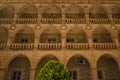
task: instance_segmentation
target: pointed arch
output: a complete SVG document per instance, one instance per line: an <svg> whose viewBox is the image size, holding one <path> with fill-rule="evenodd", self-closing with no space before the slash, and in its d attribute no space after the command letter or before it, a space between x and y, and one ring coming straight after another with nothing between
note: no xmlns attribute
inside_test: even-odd
<svg viewBox="0 0 120 80"><path fill-rule="evenodd" d="M48 55L44 55L38 63L37 66L36 73L36 77L38 73L41 69L42 68L43 68L46 63L51 60L55 60L59 61L57 57L51 54L46 54Z"/></svg>
<svg viewBox="0 0 120 80"><path fill-rule="evenodd" d="M62 13L60 8L58 6L54 5L48 5L50 6L46 6L44 9L43 7L42 18L61 18L62 17Z"/></svg>
<svg viewBox="0 0 120 80"><path fill-rule="evenodd" d="M24 27L26 28L23 28L16 33L14 41L16 43L33 43L34 41L34 37L35 35L33 30L29 27Z"/></svg>
<svg viewBox="0 0 120 80"><path fill-rule="evenodd" d="M40 36L40 42L45 43L60 43L61 41L61 34L59 30L54 27L50 27L52 28L49 28L43 31Z"/></svg>
<svg viewBox="0 0 120 80"><path fill-rule="evenodd" d="M120 19L120 6L113 6L112 9L112 18L115 18Z"/></svg>
<svg viewBox="0 0 120 80"><path fill-rule="evenodd" d="M72 42L77 43L87 43L88 42L86 33L81 29L79 28L75 28L71 29L67 32L66 39L68 43L70 42L74 43Z"/></svg>
<svg viewBox="0 0 120 80"><path fill-rule="evenodd" d="M89 61L83 56L79 54L75 54L77 55L73 55L69 60L67 64L67 68L70 72L71 76L73 79L74 80L74 79L77 80L81 80L79 79L86 80L92 79L91 78L91 69ZM80 75L80 76L79 77L79 75Z"/></svg>
<svg viewBox="0 0 120 80"><path fill-rule="evenodd" d="M104 54L106 55L102 55L98 60L97 64L98 74L98 78L100 79L113 80L119 80L120 78L119 74L120 76L120 69L118 64L116 60L113 56L106 54L108 55Z"/></svg>
<svg viewBox="0 0 120 80"><path fill-rule="evenodd" d="M112 43L113 42L112 37L110 33L107 29L99 27L100 28L96 28L93 33L93 42L96 43Z"/></svg>
<svg viewBox="0 0 120 80"><path fill-rule="evenodd" d="M98 5L94 6L92 6L89 11L89 17L93 19L107 19L108 18L108 14L107 10L103 7Z"/></svg>
<svg viewBox="0 0 120 80"><path fill-rule="evenodd" d="M71 5L67 7L65 12L66 18L85 18L85 12L84 11L80 6L76 5Z"/></svg>
<svg viewBox="0 0 120 80"><path fill-rule="evenodd" d="M13 19L14 17L15 10L14 10L13 6L9 5L8 6L2 7L0 9L0 18L2 18Z"/></svg>
<svg viewBox="0 0 120 80"><path fill-rule="evenodd" d="M20 78L27 80L31 79L30 78L30 62L28 58L24 55L19 55L17 56L11 60L8 66L6 74L5 80L12 80L10 79L14 80L16 78L22 79Z"/></svg>
<svg viewBox="0 0 120 80"><path fill-rule="evenodd" d="M36 7L37 6L31 5L26 5L22 8L21 8L19 16L19 18L38 18L38 11Z"/></svg>

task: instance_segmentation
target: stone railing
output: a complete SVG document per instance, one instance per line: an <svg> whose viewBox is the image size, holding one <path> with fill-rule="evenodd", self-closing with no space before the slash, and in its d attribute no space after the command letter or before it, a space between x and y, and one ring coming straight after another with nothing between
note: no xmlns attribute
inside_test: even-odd
<svg viewBox="0 0 120 80"><path fill-rule="evenodd" d="M81 49L85 50L83 49L89 49L89 44L87 43L67 43L66 45L66 49L73 50L83 50Z"/></svg>
<svg viewBox="0 0 120 80"><path fill-rule="evenodd" d="M114 17L113 21L114 23L119 24L120 23L120 19L115 19Z"/></svg>
<svg viewBox="0 0 120 80"><path fill-rule="evenodd" d="M120 3L120 1L118 0L108 0L110 1L106 0L0 0L0 3L29 3L31 1L33 3L38 3L45 4L54 3L61 4L65 4L69 3L67 4L72 3L70 4L76 3L83 4L83 3L87 4L94 3L98 3L107 4L107 3L111 4L116 3Z"/></svg>
<svg viewBox="0 0 120 80"><path fill-rule="evenodd" d="M0 50L2 50L6 48L6 44L2 43L0 43Z"/></svg>
<svg viewBox="0 0 120 80"><path fill-rule="evenodd" d="M10 49L15 50L32 50L34 45L33 43L12 43L10 47Z"/></svg>
<svg viewBox="0 0 120 80"><path fill-rule="evenodd" d="M39 43L38 45L38 49L41 50L61 50L62 46L62 44L60 43Z"/></svg>
<svg viewBox="0 0 120 80"><path fill-rule="evenodd" d="M35 23L39 22L43 24L62 24L60 23L65 22L69 24L78 24L76 23L81 24L85 24L86 23L86 19L79 19L65 18L65 21L62 21L62 18L60 19L61 18L57 19L52 19L48 18L50 19L45 19L43 18L38 20L38 18L18 18L17 20L16 18L16 23L19 24L28 24L26 23L31 24L37 24ZM101 23L108 24L110 23L110 20L108 19L91 19L90 17L89 21L90 23L97 24ZM15 20L6 18L4 19L0 19L0 24L12 24L10 23L15 22ZM120 19L117 19L113 18L113 22L117 24L119 24L120 23Z"/></svg>
<svg viewBox="0 0 120 80"><path fill-rule="evenodd" d="M19 18L15 21L19 24L22 24L27 23L32 24L37 22L37 18Z"/></svg>
<svg viewBox="0 0 120 80"><path fill-rule="evenodd" d="M116 49L116 45L113 43L93 43L93 48L98 49Z"/></svg>
<svg viewBox="0 0 120 80"><path fill-rule="evenodd" d="M38 47L36 47L40 50L61 50L62 48L62 44L60 43L38 43ZM9 48L9 49L14 50L32 50L34 47L34 43L12 43ZM88 50L90 48L88 43L66 43L66 49L69 50ZM93 48L96 49L102 49L100 50L109 49L115 49L118 47L114 44L116 43L93 43ZM6 44L0 44L0 50L4 50L7 46Z"/></svg>
<svg viewBox="0 0 120 80"><path fill-rule="evenodd" d="M3 24L1 23L6 24L11 24L13 21L13 19L3 18L4 19L0 19L0 24Z"/></svg>
<svg viewBox="0 0 120 80"><path fill-rule="evenodd" d="M89 19L90 22L95 24L99 23L103 23L108 24L109 23L109 19Z"/></svg>
<svg viewBox="0 0 120 80"><path fill-rule="evenodd" d="M44 23L50 24L55 23L53 24L58 24L62 23L62 19L52 19L48 18L50 19L41 19L41 23L45 24Z"/></svg>
<svg viewBox="0 0 120 80"><path fill-rule="evenodd" d="M86 22L86 20L84 19L78 19L66 18L65 21L67 23L82 23L82 24Z"/></svg>

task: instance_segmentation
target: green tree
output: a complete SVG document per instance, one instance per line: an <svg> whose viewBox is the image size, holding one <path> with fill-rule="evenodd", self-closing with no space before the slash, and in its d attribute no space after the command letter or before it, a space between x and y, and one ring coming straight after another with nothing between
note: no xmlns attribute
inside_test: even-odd
<svg viewBox="0 0 120 80"><path fill-rule="evenodd" d="M65 69L63 64L58 61L52 60L50 61L46 64L45 65L40 71L37 76L36 80L72 80L72 79L67 69Z"/></svg>

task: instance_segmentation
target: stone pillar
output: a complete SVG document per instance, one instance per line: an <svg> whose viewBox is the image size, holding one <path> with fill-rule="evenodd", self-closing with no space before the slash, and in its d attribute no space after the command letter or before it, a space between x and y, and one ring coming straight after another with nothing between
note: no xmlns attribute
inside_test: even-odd
<svg viewBox="0 0 120 80"><path fill-rule="evenodd" d="M39 32L36 31L34 41L34 49L37 50L39 42Z"/></svg>
<svg viewBox="0 0 120 80"><path fill-rule="evenodd" d="M5 79L5 75L6 69L1 69L0 67L0 80L5 80L4 77Z"/></svg>
<svg viewBox="0 0 120 80"><path fill-rule="evenodd" d="M88 38L89 48L92 49L93 49L93 39L92 34L94 34L90 31L88 31L87 35L88 33Z"/></svg>
<svg viewBox="0 0 120 80"><path fill-rule="evenodd" d="M92 75L91 80L98 80L97 68L96 67L92 67L91 70L91 77Z"/></svg>
<svg viewBox="0 0 120 80"><path fill-rule="evenodd" d="M17 21L19 15L20 16L19 14L18 16L18 7L15 11L14 15L14 19L13 23L14 25Z"/></svg>
<svg viewBox="0 0 120 80"><path fill-rule="evenodd" d="M116 29L113 33L114 35L113 36L113 40L116 46L116 47L120 47L119 44L119 39L118 34Z"/></svg>
<svg viewBox="0 0 120 80"><path fill-rule="evenodd" d="M36 80L36 69L32 69L34 68L30 69L30 80Z"/></svg>
<svg viewBox="0 0 120 80"><path fill-rule="evenodd" d="M66 48L66 37L65 33L66 35L65 30L62 30L62 36L61 34L62 38L61 36L62 45L62 49L65 50Z"/></svg>
<svg viewBox="0 0 120 80"><path fill-rule="evenodd" d="M63 13L62 16L62 23L65 23L65 13Z"/></svg>
<svg viewBox="0 0 120 80"><path fill-rule="evenodd" d="M15 13L14 18L14 22L13 23L15 24L17 20L17 13Z"/></svg>
<svg viewBox="0 0 120 80"><path fill-rule="evenodd" d="M15 38L12 37L16 35L13 35L13 32L15 31L10 31L9 34L7 42L7 47L5 48L9 49L11 44L13 43L13 39Z"/></svg>
<svg viewBox="0 0 120 80"><path fill-rule="evenodd" d="M109 13L108 17L109 17L110 22L113 24L112 14Z"/></svg>
<svg viewBox="0 0 120 80"><path fill-rule="evenodd" d="M42 14L39 10L38 14L38 18L37 22L38 24L41 23L42 18Z"/></svg>
<svg viewBox="0 0 120 80"><path fill-rule="evenodd" d="M85 19L86 19L86 23L89 24L89 13L87 8L85 9ZM87 6L86 6L87 7Z"/></svg>

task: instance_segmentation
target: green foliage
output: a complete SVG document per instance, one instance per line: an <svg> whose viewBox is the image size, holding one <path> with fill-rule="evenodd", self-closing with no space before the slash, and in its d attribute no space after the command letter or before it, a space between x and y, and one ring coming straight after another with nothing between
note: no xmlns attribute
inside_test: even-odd
<svg viewBox="0 0 120 80"><path fill-rule="evenodd" d="M67 69L65 69L63 64L58 61L52 60L50 61L46 64L45 65L40 71L37 76L36 80L72 80L72 78L71 78L69 73Z"/></svg>

